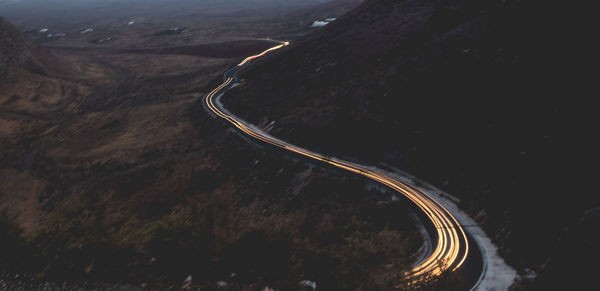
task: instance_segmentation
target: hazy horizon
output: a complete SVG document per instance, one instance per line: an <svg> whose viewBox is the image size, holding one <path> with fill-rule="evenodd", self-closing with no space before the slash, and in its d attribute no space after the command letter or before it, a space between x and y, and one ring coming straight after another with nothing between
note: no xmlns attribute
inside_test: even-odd
<svg viewBox="0 0 600 291"><path fill-rule="evenodd" d="M233 16L240 13L246 13L258 16L267 11L278 13L282 13L331 1L332 0L203 0L199 1L191 0L47 0L0 0L0 15L23 29L35 29L48 23L61 26L65 25L64 29L74 21L83 24L91 21L104 20L122 20L130 18L161 18L176 21L178 17L188 16L207 17Z"/></svg>

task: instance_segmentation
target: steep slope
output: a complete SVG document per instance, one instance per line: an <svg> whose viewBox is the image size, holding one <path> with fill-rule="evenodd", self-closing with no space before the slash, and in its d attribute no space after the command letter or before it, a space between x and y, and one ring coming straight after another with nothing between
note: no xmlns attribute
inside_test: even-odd
<svg viewBox="0 0 600 291"><path fill-rule="evenodd" d="M498 245L507 261L524 272L527 267L542 272L550 252L568 252L568 249L555 249L559 233L585 210L598 205L598 197L592 195L578 182L590 176L581 170L591 159L587 138L594 130L589 119L587 102L573 81L575 77L569 63L578 64L577 52L571 48L576 33L568 34L577 22L556 21L550 4L542 6L534 1L405 1L372 0L364 3L345 16L296 44L287 51L246 72L246 83L224 98L225 105L235 113L259 125L273 125L272 134L290 142L337 156L350 157L376 164L384 162L407 170L459 196L463 207L475 216ZM597 253L592 250L588 259L598 258Z"/></svg>
<svg viewBox="0 0 600 291"><path fill-rule="evenodd" d="M15 67L23 63L27 59L31 45L25 36L15 27L0 16L0 81L3 81L10 77L12 72Z"/></svg>

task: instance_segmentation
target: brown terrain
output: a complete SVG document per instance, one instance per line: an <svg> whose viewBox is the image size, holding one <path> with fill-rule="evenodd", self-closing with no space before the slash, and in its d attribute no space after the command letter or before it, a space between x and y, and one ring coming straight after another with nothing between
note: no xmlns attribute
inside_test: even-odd
<svg viewBox="0 0 600 291"><path fill-rule="evenodd" d="M251 39L278 34L304 34L315 15L338 17L356 1L339 1L290 11L261 12L263 17L286 21L275 26L268 22L260 22L256 13L246 19L243 13L232 13L228 19L240 18L247 30L250 22L255 30L230 36L230 23L214 19L214 25L166 35L151 27L148 33L124 42L126 33L114 37L118 40L103 46L84 35L65 36L51 42L30 30L25 35L7 21L0 19L2 75L0 96L0 288L5 289L88 289L178 288L188 275L193 276L193 286L200 289L226 288L252 290L268 286L287 290L300 289L299 280L313 280L326 289L387 289L402 283L404 271L418 254L422 239L408 202L392 200L390 193L361 178L314 166L253 145L204 112L199 101L203 95L217 85L224 71L238 62L241 57L256 53L271 45L268 41ZM202 37L188 42L189 32ZM188 16L185 26L193 27L193 20ZM23 27L29 25L26 19L19 23ZM213 31L220 34L210 41Z"/></svg>
<svg viewBox="0 0 600 291"><path fill-rule="evenodd" d="M458 290L462 282L452 276L421 287L402 284L404 270L414 261L423 240L410 205L364 179L287 157L277 150L258 147L203 111L200 98L219 84L223 73L242 58L270 46L268 38L294 40L290 48L261 60L243 72L243 84L223 97L224 106L256 125L274 124L271 134L304 147L351 160L401 168L461 198L461 207L474 216L499 248L500 254L523 275L514 290L587 290L593 280L598 254L600 216L598 196L582 182L594 180L588 169L593 164L590 138L595 135L593 107L574 79L584 79L573 66L583 63L585 45L577 37L587 25L566 20L570 9L531 1L468 0L420 1L365 0L307 1L207 1L201 6L192 0L137 2L101 1L88 4L46 5L40 0L0 4L0 13L20 28L0 18L0 289L111 289L115 290L179 288L189 274L198 289L255 290L267 287L285 290L301 289L300 280L316 281L319 290L382 290L423 287L428 290ZM309 28L310 23L330 17L339 18L323 28Z"/></svg>

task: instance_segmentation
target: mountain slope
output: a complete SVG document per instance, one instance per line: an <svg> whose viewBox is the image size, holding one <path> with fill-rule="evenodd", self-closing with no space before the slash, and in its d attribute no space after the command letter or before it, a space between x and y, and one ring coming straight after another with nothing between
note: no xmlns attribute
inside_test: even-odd
<svg viewBox="0 0 600 291"><path fill-rule="evenodd" d="M0 81L6 80L10 76L13 69L25 61L28 55L31 44L23 34L15 27L0 16Z"/></svg>
<svg viewBox="0 0 600 291"><path fill-rule="evenodd" d="M287 51L247 71L244 78L248 81L223 99L225 106L253 123L261 125L274 124L271 133L287 141L336 156L349 157L372 163L384 162L407 170L461 197L462 206L475 216L498 245L507 261L521 270L528 268L543 272L550 252L566 252L570 250L556 248L559 234L584 211L599 204L598 199L578 182L591 175L581 170L586 163L591 163L587 137L594 130L587 114L589 106L573 82L575 77L569 63L577 64L578 59L571 45L576 34L571 32L576 22L557 21L549 4L542 6L533 1L404 1L370 0L330 25L297 43Z"/></svg>
<svg viewBox="0 0 600 291"><path fill-rule="evenodd" d="M0 84L0 282L4 289L40 290L52 285L54 289L133 290L140 288L169 289L180 287L183 280L191 274L195 288L213 290L226 281L229 289L244 290L268 287L284 290L298 290L300 280L317 281L320 288L331 290L357 288L367 290L389 289L402 282L400 277L416 258L422 239L405 201L394 201L391 191L376 187L368 180L316 167L263 150L232 133L227 125L205 113L199 104L202 97L218 85L217 79L238 60L166 54L104 53L100 50L73 50L38 48L29 60L11 68L14 78ZM237 48L250 56L264 50L259 46Z"/></svg>

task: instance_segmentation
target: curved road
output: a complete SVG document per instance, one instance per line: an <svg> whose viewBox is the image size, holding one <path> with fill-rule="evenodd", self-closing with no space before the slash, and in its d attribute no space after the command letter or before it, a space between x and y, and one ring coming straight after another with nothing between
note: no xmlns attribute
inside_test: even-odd
<svg viewBox="0 0 600 291"><path fill-rule="evenodd" d="M243 133L257 140L299 155L326 163L334 166L369 178L391 188L411 200L433 224L431 236L435 238L435 243L427 257L416 263L412 270L406 274L412 278L418 278L424 276L438 275L445 270L455 271L465 264L470 251L470 241L464 229L455 217L439 202L431 195L401 181L382 170L326 156L291 144L274 137L234 115L222 107L218 100L225 92L237 84L237 72L252 60L289 45L289 42L278 42L279 44L261 53L247 58L224 74L224 82L206 96L203 103L210 113L224 119Z"/></svg>

